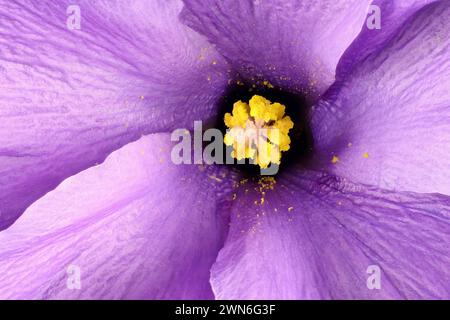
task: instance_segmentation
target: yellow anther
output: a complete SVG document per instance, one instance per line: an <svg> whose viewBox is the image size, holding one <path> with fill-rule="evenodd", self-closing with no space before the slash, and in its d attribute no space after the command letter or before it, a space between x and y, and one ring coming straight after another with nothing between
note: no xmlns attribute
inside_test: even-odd
<svg viewBox="0 0 450 320"><path fill-rule="evenodd" d="M289 132L289 130L293 128L293 123L290 117L288 116L285 117L277 121L275 126L282 132L285 133Z"/></svg>
<svg viewBox="0 0 450 320"><path fill-rule="evenodd" d="M259 120L269 121L269 119L265 119L268 109L270 105L270 102L261 96L256 95L251 98L249 102L250 108L250 114L254 119L258 121Z"/></svg>
<svg viewBox="0 0 450 320"><path fill-rule="evenodd" d="M249 112L250 108L249 108L248 104L241 101L237 101L239 102L234 103L233 107L232 114L228 113L225 114L224 120L227 127L231 128L236 127L240 127L245 128L245 125L249 117Z"/></svg>
<svg viewBox="0 0 450 320"><path fill-rule="evenodd" d="M233 146L232 157L241 160L245 158L252 159L254 163L258 165L262 168L266 168L271 164L281 164L281 152L289 150L291 141L288 134L293 127L293 123L290 117L285 116L285 106L279 103L273 103L263 97L255 94L250 100L248 104L241 101L234 103L232 113L225 114L224 119L225 124L229 129L224 138L224 143L228 146Z"/></svg>

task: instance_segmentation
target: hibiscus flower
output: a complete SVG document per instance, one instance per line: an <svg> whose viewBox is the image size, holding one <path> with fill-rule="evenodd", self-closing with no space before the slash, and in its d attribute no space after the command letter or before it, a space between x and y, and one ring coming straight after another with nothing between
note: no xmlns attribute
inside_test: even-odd
<svg viewBox="0 0 450 320"><path fill-rule="evenodd" d="M0 0L0 299L361 299L450 298L450 1L423 0L255 0L100 0L54 1ZM217 127L223 125L224 115L237 100L247 101L255 93L268 93L272 102L282 102L293 121L294 133L289 151L276 176L262 177L232 165L173 164L171 132L179 128L192 129L195 120ZM374 5L382 14L381 29L367 28L367 18ZM79 14L78 28L68 28L67 18L74 12ZM70 282L73 276L79 277L73 287Z"/></svg>

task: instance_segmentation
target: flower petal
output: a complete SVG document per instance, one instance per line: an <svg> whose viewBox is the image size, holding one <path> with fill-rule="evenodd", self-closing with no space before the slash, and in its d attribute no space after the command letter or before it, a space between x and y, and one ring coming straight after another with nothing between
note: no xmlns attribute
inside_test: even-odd
<svg viewBox="0 0 450 320"><path fill-rule="evenodd" d="M313 162L319 166L327 166L331 172L357 182L376 185L388 189L421 192L438 192L450 195L450 129L450 95L448 90L450 83L450 2L441 2L426 6L405 24L399 32L386 46L384 50L374 53L357 66L351 76L345 81L339 82L331 89L326 98L313 109L312 127L317 155ZM332 165L332 156L337 156L339 161Z"/></svg>
<svg viewBox="0 0 450 320"><path fill-rule="evenodd" d="M380 16L381 24L380 29L370 29L365 27L345 52L338 64L336 75L339 79L344 79L348 74L354 70L355 66L366 59L375 52L383 49L387 42L392 39L405 22L406 22L418 11L426 5L438 1L436 0L374 0L372 4L379 7L380 11ZM376 13L372 9L368 16L368 22L370 16Z"/></svg>
<svg viewBox="0 0 450 320"><path fill-rule="evenodd" d="M250 183L244 184L237 192L232 210L230 233L212 269L212 287L218 299L318 299L450 298L450 288L450 197L441 195L398 193L356 184L322 173L310 171L298 171L279 179L272 190L266 188L264 197L259 186L255 190ZM380 289L370 289L372 284L371 274L376 267L380 268Z"/></svg>
<svg viewBox="0 0 450 320"><path fill-rule="evenodd" d="M235 68L248 78L257 77L270 81L274 85L303 93L307 98L315 99L334 81L335 69L342 54L361 30L370 0L325 0L315 1L301 0L297 1L287 0L266 1L262 0L229 1L215 0L184 0L186 7L181 14L185 22L199 32L207 36L210 42L214 43Z"/></svg>
<svg viewBox="0 0 450 320"><path fill-rule="evenodd" d="M227 226L228 217L221 213L223 203L217 193L231 189L231 183L221 175L211 167L200 168L196 165L173 165L170 161L171 138L165 134L155 134L140 139L111 154L103 164L84 171L66 180L57 188L32 205L17 221L14 225L0 233L0 298L7 299L179 299L205 299L213 297L209 283L209 271L223 242ZM81 271L81 290L71 290L67 283L73 280L73 267Z"/></svg>
<svg viewBox="0 0 450 320"><path fill-rule="evenodd" d="M182 4L178 1L147 1L143 0L109 1L77 1L81 15L81 30L68 30L66 10L73 1L14 1L0 0L0 74L0 230L9 225L32 203L67 177L104 160L110 152L148 133L192 125L193 120L210 119L216 111L215 104L226 86L225 63L202 37L177 21Z"/></svg>

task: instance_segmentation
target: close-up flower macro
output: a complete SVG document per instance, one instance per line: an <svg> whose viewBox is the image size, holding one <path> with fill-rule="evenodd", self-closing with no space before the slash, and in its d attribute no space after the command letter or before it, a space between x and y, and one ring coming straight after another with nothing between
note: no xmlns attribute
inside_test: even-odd
<svg viewBox="0 0 450 320"><path fill-rule="evenodd" d="M0 300L450 300L450 0L0 0Z"/></svg>

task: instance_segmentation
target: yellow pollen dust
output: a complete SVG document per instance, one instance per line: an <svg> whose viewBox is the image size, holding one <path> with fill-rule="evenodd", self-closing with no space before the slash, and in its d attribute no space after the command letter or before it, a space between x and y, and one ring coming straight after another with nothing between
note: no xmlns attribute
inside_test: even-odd
<svg viewBox="0 0 450 320"><path fill-rule="evenodd" d="M224 143L228 146L233 146L232 156L238 160L247 158L252 160L251 163L258 165L265 170L271 163L279 165L281 162L281 153L289 150L291 141L289 137L289 132L293 127L293 123L290 117L285 115L285 106L277 102L273 103L263 97L255 94L248 103L240 101L234 102L232 113L226 113L224 117L225 125L229 128L224 138Z"/></svg>

